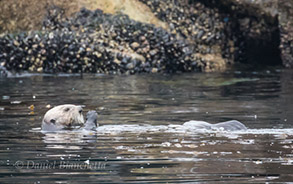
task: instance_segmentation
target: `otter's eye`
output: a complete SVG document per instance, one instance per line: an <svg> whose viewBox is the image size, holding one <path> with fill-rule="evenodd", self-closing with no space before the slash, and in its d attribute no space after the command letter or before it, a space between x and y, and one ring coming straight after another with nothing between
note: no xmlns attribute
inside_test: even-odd
<svg viewBox="0 0 293 184"><path fill-rule="evenodd" d="M56 120L55 119L51 119L50 122L54 124L56 123Z"/></svg>
<svg viewBox="0 0 293 184"><path fill-rule="evenodd" d="M80 115L82 112L82 110L79 110Z"/></svg>
<svg viewBox="0 0 293 184"><path fill-rule="evenodd" d="M67 112L71 109L69 108L65 108L64 111Z"/></svg>

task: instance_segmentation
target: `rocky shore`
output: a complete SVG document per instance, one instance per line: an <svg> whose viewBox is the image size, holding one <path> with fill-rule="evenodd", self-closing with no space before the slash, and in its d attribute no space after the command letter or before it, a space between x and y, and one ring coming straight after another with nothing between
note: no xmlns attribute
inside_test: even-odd
<svg viewBox="0 0 293 184"><path fill-rule="evenodd" d="M27 32L15 35L6 35L0 39L1 49L1 53L3 53L0 57L3 64L8 70L12 70L21 71L25 70L50 73L61 72L75 73L80 72L109 73L114 74L127 73L131 74L143 72L150 72L154 73L159 72L193 71L198 69L198 65L192 58L191 46L183 39L177 39L175 35L168 32L161 28L156 28L155 26L134 21L125 15L115 15L105 14L100 10L92 11L85 9L82 10L70 18L62 18L62 9L52 8L44 23L43 31L35 32Z"/></svg>
<svg viewBox="0 0 293 184"><path fill-rule="evenodd" d="M83 8L75 13L69 15L66 8L60 6L46 5L46 14L43 19L41 28L24 30L11 33L5 33L0 36L0 65L10 71L19 72L23 71L53 73L63 72L68 73L105 73L114 74L155 73L159 72L170 73L201 71L207 72L224 70L235 62L262 64L282 64L287 67L292 67L293 61L293 45L292 7L293 3L282 1L252 1L198 0L168 0L162 1L150 0L133 1L127 3L140 3L151 19L144 20L139 15L136 21L133 14L128 14L121 9L114 13L107 13L100 9L92 10ZM3 26L1 30L6 30Z"/></svg>
<svg viewBox="0 0 293 184"><path fill-rule="evenodd" d="M280 39L281 37L280 44L281 54L284 66L292 68L293 66L293 2L291 1L283 0L279 0L278 6L280 11L283 12L279 14L280 25L279 23L280 33Z"/></svg>
<svg viewBox="0 0 293 184"><path fill-rule="evenodd" d="M236 0L208 0L204 1L206 5L212 8L218 8L223 14L229 14L232 18L233 28L236 28L237 32L242 33L242 35L237 33L236 36L244 43L239 44L244 48L246 57L243 62L252 63L254 61L260 62L258 58L262 58L262 60L266 62L260 64L277 64L282 63L284 67L292 68L293 64L293 49L292 51L293 43L293 1L283 0L242 0L240 1Z"/></svg>

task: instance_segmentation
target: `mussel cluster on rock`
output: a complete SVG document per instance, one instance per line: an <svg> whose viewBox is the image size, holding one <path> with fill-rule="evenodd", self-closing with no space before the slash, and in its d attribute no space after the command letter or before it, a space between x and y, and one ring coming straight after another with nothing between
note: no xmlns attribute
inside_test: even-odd
<svg viewBox="0 0 293 184"><path fill-rule="evenodd" d="M281 12L279 16L280 22L280 26L279 24L281 38L280 41L280 46L283 63L286 67L293 67L293 1L281 0L279 0L278 3L279 12Z"/></svg>
<svg viewBox="0 0 293 184"><path fill-rule="evenodd" d="M240 62L261 65L263 66L281 64L280 49L279 50L280 42L280 34L279 30L280 22L279 18L284 12L278 8L278 1L272 0L240 0L199 0L210 8L217 9L224 16L227 23L225 34L230 37L234 45L234 61Z"/></svg>
<svg viewBox="0 0 293 184"><path fill-rule="evenodd" d="M293 67L293 27L285 25L280 29L281 37L281 44L280 46L282 57L283 62L286 67ZM291 21L292 26L293 25L293 21Z"/></svg>
<svg viewBox="0 0 293 184"><path fill-rule="evenodd" d="M42 31L34 31L17 34L8 34L0 38L0 64L10 70L20 71L27 70L34 72L47 72L51 73L60 72L74 73L79 72L108 73L128 73L130 74L144 72L183 72L199 70L203 70L207 71L220 68L224 68L226 64L225 55L225 48L228 52L227 55L231 54L231 49L226 49L227 40L223 32L224 22L219 17L212 15L217 13L204 8L202 4L197 4L194 8L183 7L179 4L173 4L173 9L168 9L166 2L162 2L157 6L158 1L150 1L146 2L155 12L159 12L158 8L164 8L158 17L169 23L170 30L166 30L152 25L131 20L127 15L120 14L116 15L107 14L100 10L92 11L84 9L70 17L63 17L64 11L56 6L48 10L48 14L44 21Z"/></svg>
<svg viewBox="0 0 293 184"><path fill-rule="evenodd" d="M234 40L229 19L229 14L223 14L216 8L212 8L197 0L189 0L191 1L180 0L176 1L172 0L159 1L155 0L139 0L148 5L157 17L164 22L168 23L170 32L174 34L177 34L187 40L194 46L194 52L201 61L203 70L207 71L220 70L226 67L226 65L232 63L234 60L235 49L236 49Z"/></svg>
<svg viewBox="0 0 293 184"><path fill-rule="evenodd" d="M155 26L134 21L130 19L125 15L115 15L105 14L100 10L92 11L83 9L71 18L63 18L58 9L51 9L44 24L44 31L23 33L15 35L7 35L0 38L0 64L10 70L14 70L18 71L27 70L41 72L65 72L74 73L79 72L118 73L161 72L193 71L200 69L195 59L193 58L191 45L183 39L177 39L175 35L168 32L161 28L156 28Z"/></svg>
<svg viewBox="0 0 293 184"><path fill-rule="evenodd" d="M225 28L229 18L221 15L217 9L208 8L202 3L196 1L192 1L188 3L185 1L179 1L167 0L163 1L151 0L139 0L148 5L157 17L163 21L168 23L171 33L178 34L182 37L190 41L196 48L195 50L197 53L206 54L222 52L222 50L216 50L211 46L217 46L221 49L227 48L226 46L229 39L225 33ZM228 50L227 54L230 53Z"/></svg>

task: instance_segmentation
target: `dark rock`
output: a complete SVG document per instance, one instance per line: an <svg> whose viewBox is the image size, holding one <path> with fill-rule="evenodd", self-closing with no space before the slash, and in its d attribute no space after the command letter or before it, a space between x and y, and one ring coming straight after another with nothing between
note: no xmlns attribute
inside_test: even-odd
<svg viewBox="0 0 293 184"><path fill-rule="evenodd" d="M0 78L3 77L7 77L12 75L5 67L1 66L0 67Z"/></svg>
<svg viewBox="0 0 293 184"><path fill-rule="evenodd" d="M279 16L279 21L280 35L281 37L280 42L281 55L284 66L293 68L293 3L292 1L284 0L279 0L278 2Z"/></svg>

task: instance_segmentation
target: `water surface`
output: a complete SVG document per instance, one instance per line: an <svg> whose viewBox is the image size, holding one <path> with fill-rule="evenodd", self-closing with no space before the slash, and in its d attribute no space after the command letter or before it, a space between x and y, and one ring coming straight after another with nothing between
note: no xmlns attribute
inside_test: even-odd
<svg viewBox="0 0 293 184"><path fill-rule="evenodd" d="M113 76L93 75L78 76L56 75L41 76L37 75L18 76L14 78L0 79L0 183L148 183L204 183L209 182L236 183L293 182L293 85L293 71L271 69L263 71L237 71L222 73L202 74ZM94 109L98 111L100 127L94 132L75 132L43 133L39 131L42 119L48 107L66 103L84 105L84 112ZM234 119L244 123L250 129L245 132L200 131L178 128L187 120L203 120L213 123Z"/></svg>

